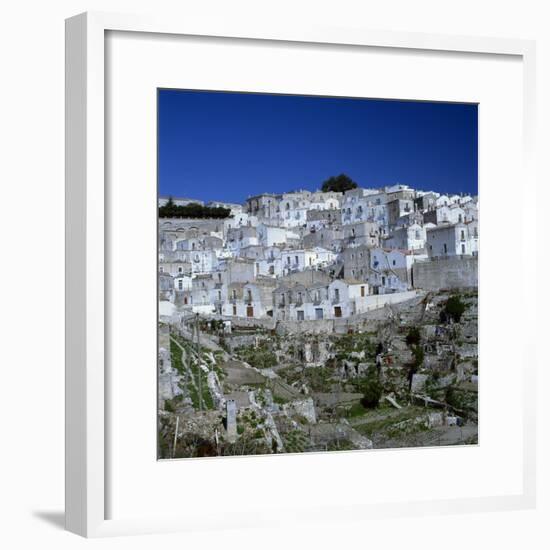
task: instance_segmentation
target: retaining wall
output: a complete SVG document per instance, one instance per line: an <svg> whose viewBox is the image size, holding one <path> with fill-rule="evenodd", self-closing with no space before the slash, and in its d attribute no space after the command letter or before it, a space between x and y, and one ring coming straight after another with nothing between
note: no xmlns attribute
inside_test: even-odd
<svg viewBox="0 0 550 550"><path fill-rule="evenodd" d="M412 278L414 287L426 290L434 290L458 288L470 288L478 286L478 256L460 256L451 258L415 263L412 268L413 277Z"/></svg>

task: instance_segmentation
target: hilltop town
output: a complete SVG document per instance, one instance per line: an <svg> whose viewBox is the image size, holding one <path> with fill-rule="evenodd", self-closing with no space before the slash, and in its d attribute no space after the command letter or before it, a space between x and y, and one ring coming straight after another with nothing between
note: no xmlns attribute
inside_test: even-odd
<svg viewBox="0 0 550 550"><path fill-rule="evenodd" d="M378 189L355 187L342 191L295 191L279 194L266 193L248 198L243 204L217 202L205 204L198 200L174 197L159 197L159 458L428 446L477 443L477 268L479 245L477 196L447 195L397 184Z"/></svg>

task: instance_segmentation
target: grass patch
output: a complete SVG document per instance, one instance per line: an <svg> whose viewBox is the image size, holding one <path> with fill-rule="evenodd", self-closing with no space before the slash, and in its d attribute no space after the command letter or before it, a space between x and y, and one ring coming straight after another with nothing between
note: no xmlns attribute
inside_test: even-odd
<svg viewBox="0 0 550 550"><path fill-rule="evenodd" d="M199 366L195 358L192 357L189 344L178 339L187 354L187 366L182 363L182 353L181 349L172 337L170 343L171 357L172 365L183 377L188 379L187 389L185 382L180 382L181 387L187 391L192 401L193 406L196 410L200 408L199 383L199 376L200 378L203 410L214 410L214 404L208 388L207 379L207 374ZM189 375L187 378L187 369L189 369ZM195 384L191 383L194 379Z"/></svg>

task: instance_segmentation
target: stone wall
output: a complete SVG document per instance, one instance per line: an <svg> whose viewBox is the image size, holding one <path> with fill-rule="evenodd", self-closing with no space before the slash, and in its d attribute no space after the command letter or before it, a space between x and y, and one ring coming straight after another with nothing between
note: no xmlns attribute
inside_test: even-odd
<svg viewBox="0 0 550 550"><path fill-rule="evenodd" d="M279 321L276 327L277 333L281 335L288 334L293 334L306 333L311 334L332 333L334 330L334 321L329 319L322 319L324 320L298 321Z"/></svg>
<svg viewBox="0 0 550 550"><path fill-rule="evenodd" d="M478 286L478 256L462 256L423 262L418 262L413 265L413 284L415 288L427 290L434 290L458 288L469 288Z"/></svg>

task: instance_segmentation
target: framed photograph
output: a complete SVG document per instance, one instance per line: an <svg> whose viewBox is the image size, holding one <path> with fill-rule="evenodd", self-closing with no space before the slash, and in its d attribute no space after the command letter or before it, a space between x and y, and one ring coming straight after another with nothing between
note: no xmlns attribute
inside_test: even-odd
<svg viewBox="0 0 550 550"><path fill-rule="evenodd" d="M535 218L527 203L533 190L534 44L527 41L382 32L360 29L201 26L122 15L86 13L67 20L66 173L67 219L66 528L85 537L419 514L528 508L535 502L534 349L526 345L534 323L533 304L520 296L534 285L528 274Z"/></svg>

